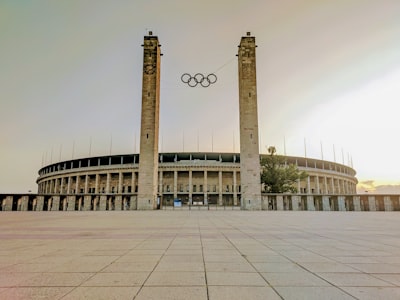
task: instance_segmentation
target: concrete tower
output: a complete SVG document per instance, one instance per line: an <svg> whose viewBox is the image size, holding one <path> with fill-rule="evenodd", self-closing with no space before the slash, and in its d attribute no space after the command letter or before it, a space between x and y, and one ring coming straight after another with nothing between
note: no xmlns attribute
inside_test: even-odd
<svg viewBox="0 0 400 300"><path fill-rule="evenodd" d="M255 37L250 36L250 31L246 36L241 38L238 54L239 84L239 100L240 122L240 139L241 197L241 208L245 210L261 210L261 193L260 170L259 145L258 128L257 97L256 66Z"/></svg>
<svg viewBox="0 0 400 300"><path fill-rule="evenodd" d="M148 210L155 209L157 205L158 166L159 121L160 80L160 47L158 37L152 36L152 32L149 32L149 35L144 37L144 54L143 59L142 94L141 126L140 145L139 170L137 208L139 210Z"/></svg>

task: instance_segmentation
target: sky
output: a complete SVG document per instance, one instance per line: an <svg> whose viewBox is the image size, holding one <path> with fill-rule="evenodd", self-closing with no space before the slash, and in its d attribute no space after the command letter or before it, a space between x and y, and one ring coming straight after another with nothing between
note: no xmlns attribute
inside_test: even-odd
<svg viewBox="0 0 400 300"><path fill-rule="evenodd" d="M45 165L74 158L114 154L138 153L139 146L143 47L143 38L150 31L159 38L162 48L160 102L160 152L200 151L239 152L238 67L236 54L241 37L250 32L257 39L257 81L260 152L265 154L268 146L275 146L279 154L320 158L353 166L359 181L359 192L400 193L400 123L399 119L400 79L400 0L342 0L332 1L310 0L210 0L197 1L183 0L122 0L116 1L92 0L28 1L0 0L0 193L23 193L37 191L38 170ZM179 80L184 73L216 74L218 81L207 88L190 88Z"/></svg>

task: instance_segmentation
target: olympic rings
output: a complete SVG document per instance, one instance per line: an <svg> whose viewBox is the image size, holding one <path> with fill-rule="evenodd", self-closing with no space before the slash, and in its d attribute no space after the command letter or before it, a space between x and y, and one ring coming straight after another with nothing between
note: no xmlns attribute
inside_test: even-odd
<svg viewBox="0 0 400 300"><path fill-rule="evenodd" d="M208 87L212 84L213 84L217 81L217 77L216 75L212 73L205 76L201 73L197 73L193 76L187 73L184 73L181 77L181 81L191 87L195 87L199 84L203 87Z"/></svg>

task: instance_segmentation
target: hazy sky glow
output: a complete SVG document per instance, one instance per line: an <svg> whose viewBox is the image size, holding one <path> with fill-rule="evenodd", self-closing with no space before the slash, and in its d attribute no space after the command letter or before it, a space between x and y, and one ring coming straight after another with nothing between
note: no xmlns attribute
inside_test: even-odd
<svg viewBox="0 0 400 300"><path fill-rule="evenodd" d="M36 191L37 170L42 166L56 161L89 156L138 152L139 146L143 37L150 30L159 37L163 53L161 69L160 152L191 151L239 151L239 127L237 61L237 45L248 30L256 37L259 119L261 153L270 145L275 145L279 153L284 154L284 140L287 155L304 156L305 143L308 157L321 158L321 143L324 159L348 164L351 157L363 190L385 191L383 185L400 185L400 123L399 119L400 79L400 0L341 0L337 1L303 0L217 0L189 1L185 0L79 1L25 1L1 0L0 5L0 142L0 193ZM181 74L186 73L216 73L219 81L209 88L189 88L180 81ZM389 192L400 191L392 186Z"/></svg>

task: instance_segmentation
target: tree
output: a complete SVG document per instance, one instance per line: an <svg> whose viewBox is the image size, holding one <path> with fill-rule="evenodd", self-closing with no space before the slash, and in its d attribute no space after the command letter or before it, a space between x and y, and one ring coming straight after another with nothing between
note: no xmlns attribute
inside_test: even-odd
<svg viewBox="0 0 400 300"><path fill-rule="evenodd" d="M299 171L296 165L292 164L287 164L284 156L276 155L276 148L272 146L268 148L269 155L261 159L261 181L264 186L264 191L268 193L287 193L285 192L297 193L296 184L298 180L302 180L307 178L308 174L303 171Z"/></svg>

